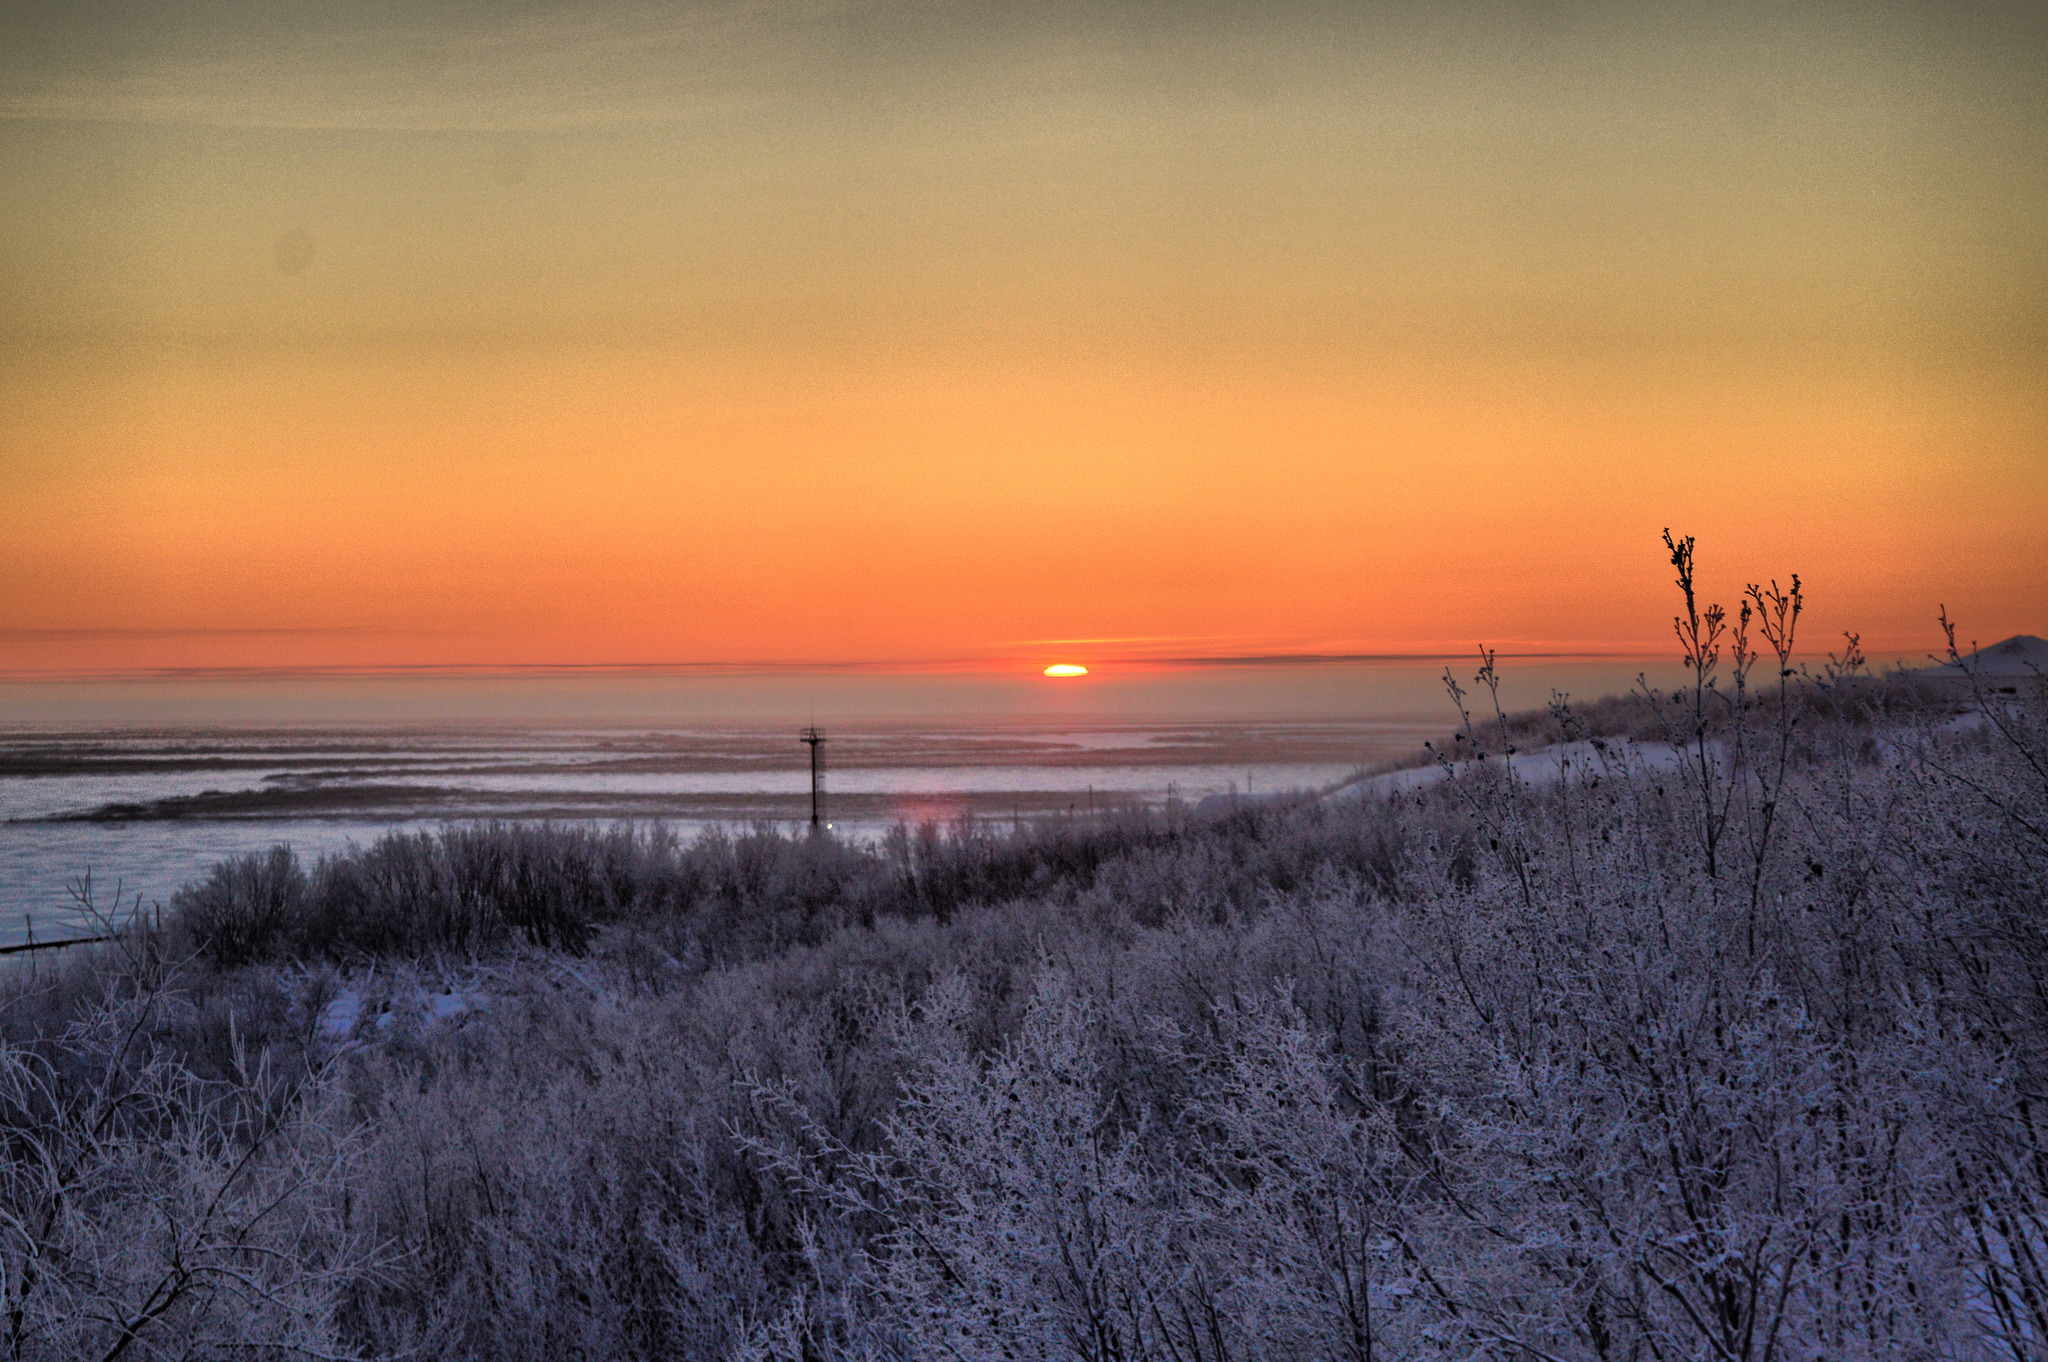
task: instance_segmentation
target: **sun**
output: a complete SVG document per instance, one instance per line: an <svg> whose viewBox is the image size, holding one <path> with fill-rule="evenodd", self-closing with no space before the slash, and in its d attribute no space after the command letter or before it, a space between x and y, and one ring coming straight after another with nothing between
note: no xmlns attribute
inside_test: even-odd
<svg viewBox="0 0 2048 1362"><path fill-rule="evenodd" d="M1044 669L1044 676L1055 678L1068 678L1084 676L1088 674L1087 667L1076 664L1061 663L1048 666Z"/></svg>

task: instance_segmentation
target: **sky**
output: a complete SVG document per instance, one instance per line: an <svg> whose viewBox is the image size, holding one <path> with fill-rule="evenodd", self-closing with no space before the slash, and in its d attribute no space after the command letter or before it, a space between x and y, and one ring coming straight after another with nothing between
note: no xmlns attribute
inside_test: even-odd
<svg viewBox="0 0 2048 1362"><path fill-rule="evenodd" d="M1070 660L1105 678L1261 658L1430 657L1488 643L1516 656L1662 657L1674 598L1660 531L1696 534L1708 593L1801 573L1815 654L1855 629L1874 653L1924 654L1941 605L1982 641L2048 628L2048 20L2028 6L889 3L15 3L0 12L0 681L89 711L113 680L605 672L1025 677ZM1212 694L1257 705L1237 679Z"/></svg>

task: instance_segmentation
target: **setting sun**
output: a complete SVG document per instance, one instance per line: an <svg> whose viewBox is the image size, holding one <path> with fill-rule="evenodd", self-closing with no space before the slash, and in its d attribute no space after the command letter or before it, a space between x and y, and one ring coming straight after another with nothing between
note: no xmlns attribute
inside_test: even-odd
<svg viewBox="0 0 2048 1362"><path fill-rule="evenodd" d="M1088 670L1085 666L1074 664L1055 664L1044 668L1044 676L1058 678L1065 678L1078 677L1087 675Z"/></svg>

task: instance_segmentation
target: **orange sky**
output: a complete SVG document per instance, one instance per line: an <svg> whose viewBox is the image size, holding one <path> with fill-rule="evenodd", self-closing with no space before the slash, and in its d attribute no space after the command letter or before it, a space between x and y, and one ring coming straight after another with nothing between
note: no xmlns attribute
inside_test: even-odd
<svg viewBox="0 0 2048 1362"><path fill-rule="evenodd" d="M1671 603L1658 531L1696 533L1712 592L1799 570L1814 600L1810 637L1857 627L1877 649L1926 649L1940 602L1985 641L2048 624L2048 44L2029 11L1562 9L1539 26L1507 7L1076 7L1033 21L992 6L336 6L316 15L244 3L167 16L120 7L15 6L0 24L0 672L820 661L942 667L1269 653L1662 649Z"/></svg>

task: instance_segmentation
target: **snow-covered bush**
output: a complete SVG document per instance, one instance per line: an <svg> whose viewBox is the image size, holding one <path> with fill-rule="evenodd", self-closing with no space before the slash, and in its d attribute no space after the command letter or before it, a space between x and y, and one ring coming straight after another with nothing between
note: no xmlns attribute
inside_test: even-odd
<svg viewBox="0 0 2048 1362"><path fill-rule="evenodd" d="M296 1357L349 1355L333 1317L343 1289L370 1269L375 1258L349 1224L345 1203L353 1167L351 1140L338 1134L320 1082L293 1084L282 1101L261 1057L249 1056L237 1083L203 1079L153 1045L153 1011L169 1000L153 997L99 1010L52 1045L0 1047L0 1340L8 1358Z"/></svg>

